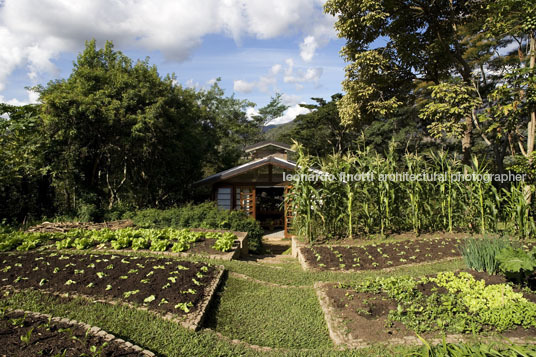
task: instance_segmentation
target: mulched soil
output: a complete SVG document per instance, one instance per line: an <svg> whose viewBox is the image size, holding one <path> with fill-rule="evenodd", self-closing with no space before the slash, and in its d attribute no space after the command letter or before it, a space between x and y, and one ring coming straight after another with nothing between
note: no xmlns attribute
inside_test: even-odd
<svg viewBox="0 0 536 357"><path fill-rule="evenodd" d="M414 337L415 333L399 322L394 322L393 326L387 327L387 319L389 311L397 309L397 302L383 293L378 294L370 293L358 293L353 290L339 287L338 284L331 284L327 289L327 294L335 311L335 315L343 319L347 331L355 340L359 339L369 343L378 342L385 342L393 338L402 338L408 336ZM484 279L487 284L500 284L508 282L504 277L497 275L490 275L484 272L478 272L471 270L463 270L470 273L478 280ZM520 327L500 334L505 337L536 337L536 329L532 328L526 329ZM446 293L445 289L437 287L434 283L427 283L416 287L420 292L428 296L434 293ZM529 293L523 292L524 297L531 301L536 303L536 293ZM425 333L420 335L427 339L440 336L436 333ZM519 289L513 289L519 292Z"/></svg>
<svg viewBox="0 0 536 357"><path fill-rule="evenodd" d="M321 270L374 270L388 268L403 265L434 261L461 256L458 247L462 239L460 238L433 238L427 239L372 244L361 246L320 246L306 247L301 249L304 256L305 260L309 265Z"/></svg>
<svg viewBox="0 0 536 357"><path fill-rule="evenodd" d="M49 324L48 319L26 316L20 313L8 312L0 318L0 356L20 357L37 356L57 356L76 357L85 355L90 356L99 355L91 351L92 345L102 352L99 356L133 357L142 355L140 353L122 346L116 342L107 342L101 337L90 335L86 335L86 331L80 326L51 321ZM30 338L26 343L21 340L21 336Z"/></svg>
<svg viewBox="0 0 536 357"><path fill-rule="evenodd" d="M104 254L63 254L56 252L0 253L0 286L12 286L17 289L36 288L62 293L73 292L99 298L119 300L146 306L150 309L182 315L186 313L175 306L180 303L191 303L190 310L195 311L199 303L204 300L204 287L213 280L218 270L206 264L162 258L150 258Z"/></svg>
<svg viewBox="0 0 536 357"><path fill-rule="evenodd" d="M44 222L38 225L28 228L27 232L53 233L57 233L66 232L73 229L81 229L94 230L109 229L114 230L121 229L134 226L134 223L130 220L118 220L120 221L115 221L99 223L87 222Z"/></svg>

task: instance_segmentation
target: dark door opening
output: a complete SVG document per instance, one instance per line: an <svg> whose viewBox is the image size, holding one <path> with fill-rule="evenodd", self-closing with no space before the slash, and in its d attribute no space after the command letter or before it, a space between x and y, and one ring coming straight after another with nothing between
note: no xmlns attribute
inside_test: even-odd
<svg viewBox="0 0 536 357"><path fill-rule="evenodd" d="M262 186L256 186L256 193L255 201L256 207L256 218L260 223L263 228L269 231L272 231L280 229L284 229L284 187L272 186L274 187Z"/></svg>

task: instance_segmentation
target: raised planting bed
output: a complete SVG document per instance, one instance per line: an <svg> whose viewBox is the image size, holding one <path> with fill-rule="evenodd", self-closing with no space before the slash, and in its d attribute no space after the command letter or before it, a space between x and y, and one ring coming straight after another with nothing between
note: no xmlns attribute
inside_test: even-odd
<svg viewBox="0 0 536 357"><path fill-rule="evenodd" d="M73 357L83 356L152 357L153 353L116 337L98 328L77 321L52 317L44 314L20 311L0 312L0 333L2 340L0 347L0 355L16 357L37 356L58 356Z"/></svg>
<svg viewBox="0 0 536 357"><path fill-rule="evenodd" d="M183 253L207 256L227 260L239 257L243 252L247 252L247 233L208 230L172 229L144 229L128 228L113 230L104 228L99 230L74 229L66 232L57 233L40 233L18 232L0 234L0 251L26 251L42 247L62 249L75 249L80 250L89 249L112 250L145 250L157 252Z"/></svg>
<svg viewBox="0 0 536 357"><path fill-rule="evenodd" d="M329 327L331 336L335 344L354 348L364 347L377 342L386 342L390 344L418 344L422 342L416 334L433 343L441 343L443 335L450 342L465 341L477 336L484 338L500 335L518 343L536 342L536 295L532 292L521 291L508 285L502 277L473 272L448 272L418 279L407 277L396 277L368 279L351 284L317 283L315 287Z"/></svg>
<svg viewBox="0 0 536 357"><path fill-rule="evenodd" d="M305 269L316 270L334 270L353 271L386 269L399 266L430 262L455 258L460 256L459 246L462 241L462 238L432 238L430 239L422 239L401 241L386 243L375 243L359 246L343 246L337 245L302 247L297 248L298 257Z"/></svg>
<svg viewBox="0 0 536 357"><path fill-rule="evenodd" d="M12 288L19 290L31 288L43 290L54 293L70 293L114 303L126 303L171 316L190 328L197 329L201 323L211 298L224 270L208 264L162 258L153 258L104 254L68 254L48 251L46 252L12 253L0 253L0 287Z"/></svg>

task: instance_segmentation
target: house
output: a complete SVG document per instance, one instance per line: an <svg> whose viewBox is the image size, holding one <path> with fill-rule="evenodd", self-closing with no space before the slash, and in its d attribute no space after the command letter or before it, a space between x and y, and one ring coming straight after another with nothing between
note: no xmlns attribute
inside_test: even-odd
<svg viewBox="0 0 536 357"><path fill-rule="evenodd" d="M220 208L235 210L242 210L246 212L252 217L260 222L263 228L271 230L284 229L285 237L289 236L290 221L291 215L284 202L284 197L288 189L290 182L284 180L284 176L294 172L297 164L293 162L289 158L294 152L289 145L269 141L255 144L245 148L245 157L251 161L215 174L198 181L195 185L210 185L212 189L212 198Z"/></svg>

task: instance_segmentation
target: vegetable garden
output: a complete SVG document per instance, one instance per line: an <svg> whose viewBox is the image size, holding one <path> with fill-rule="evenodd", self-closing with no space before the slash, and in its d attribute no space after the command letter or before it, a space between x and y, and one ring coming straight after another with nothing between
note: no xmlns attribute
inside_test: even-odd
<svg viewBox="0 0 536 357"><path fill-rule="evenodd" d="M9 233L0 233L0 251L7 251L15 249L21 251L27 251L54 242L56 249L65 249L74 248L80 250L93 248L124 249L141 250L181 252L187 251L198 243L205 241L211 242L208 247L217 252L225 252L231 250L237 237L233 233L227 232L220 233L216 232L196 232L186 229L145 229L126 228L115 230L104 229L100 230L90 230L76 229L63 233L27 233L23 232Z"/></svg>

